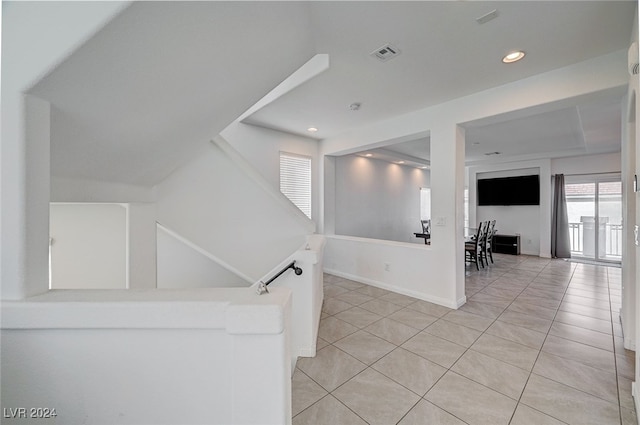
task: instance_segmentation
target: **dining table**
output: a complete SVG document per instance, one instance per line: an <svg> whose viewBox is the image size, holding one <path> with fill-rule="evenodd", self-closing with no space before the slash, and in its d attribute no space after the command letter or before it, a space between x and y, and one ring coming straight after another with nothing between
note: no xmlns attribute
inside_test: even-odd
<svg viewBox="0 0 640 425"><path fill-rule="evenodd" d="M415 237L424 239L425 244L429 245L430 243L430 233L416 232L414 233Z"/></svg>

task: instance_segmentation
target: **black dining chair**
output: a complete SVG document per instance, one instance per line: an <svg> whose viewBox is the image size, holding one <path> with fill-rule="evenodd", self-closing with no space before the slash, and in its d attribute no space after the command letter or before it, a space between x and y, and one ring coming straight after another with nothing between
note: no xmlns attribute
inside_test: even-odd
<svg viewBox="0 0 640 425"><path fill-rule="evenodd" d="M488 266L490 258L492 265L494 262L492 255L493 238L497 231L495 228L496 220L492 220L488 227L485 246L484 251L484 259Z"/></svg>
<svg viewBox="0 0 640 425"><path fill-rule="evenodd" d="M421 224L423 232L423 233L428 234L430 234L431 224L431 220L429 219L425 219L427 220L421 220Z"/></svg>
<svg viewBox="0 0 640 425"><path fill-rule="evenodd" d="M425 236L424 237L424 243L426 244L430 244L431 221L430 219L429 219L425 220L421 220L422 232Z"/></svg>
<svg viewBox="0 0 640 425"><path fill-rule="evenodd" d="M481 242L484 233L485 223L480 221L476 233L469 241L465 242L465 261L475 263L478 271L480 270L479 265L480 263L484 269L481 251Z"/></svg>

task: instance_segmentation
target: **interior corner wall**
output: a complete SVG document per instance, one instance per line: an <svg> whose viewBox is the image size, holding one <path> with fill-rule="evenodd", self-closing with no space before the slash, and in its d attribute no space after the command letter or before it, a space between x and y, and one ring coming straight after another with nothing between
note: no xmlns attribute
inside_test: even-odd
<svg viewBox="0 0 640 425"><path fill-rule="evenodd" d="M238 122L234 122L221 132L221 136L251 164L276 190L280 191L280 163L279 152L285 152L310 157L312 161L312 220L318 222L320 204L319 199L320 188L319 181L320 172L319 167L319 148L317 140L274 130Z"/></svg>
<svg viewBox="0 0 640 425"><path fill-rule="evenodd" d="M25 295L33 295L46 292L49 286L49 275L48 271L49 257L49 202L50 184L49 180L50 168L50 128L51 106L48 102L30 95L25 95L25 160L25 210L26 220L24 225L25 239L25 256L24 260L25 270ZM7 228L3 225L3 233Z"/></svg>
<svg viewBox="0 0 640 425"><path fill-rule="evenodd" d="M423 240L415 237L412 233L421 231L420 218L420 188L430 187L430 171L404 166L372 158L366 158L354 155L348 155L336 158L335 220L335 233L341 235L404 242L424 244Z"/></svg>
<svg viewBox="0 0 640 425"><path fill-rule="evenodd" d="M128 214L127 223L128 281L128 287L131 289L151 289L157 287L156 264L157 261L156 256L157 245L156 236L156 207L155 203L129 203L127 210Z"/></svg>
<svg viewBox="0 0 640 425"><path fill-rule="evenodd" d="M264 186L254 178L253 173L217 145L209 142L202 153L191 161L178 169L157 187L157 221L226 264L232 269L255 281L261 278L278 264L301 247L312 230L306 217L302 220L295 212L304 217L298 210L292 211L291 206L280 192Z"/></svg>
<svg viewBox="0 0 640 425"><path fill-rule="evenodd" d="M319 162L320 174L321 192L320 219L318 225L318 231L323 234L327 235L331 235L335 234L335 230L336 190L336 165L337 157L327 155L323 155Z"/></svg>
<svg viewBox="0 0 640 425"><path fill-rule="evenodd" d="M519 234L521 238L521 254L550 257L551 213L551 185L550 160L541 160L491 164L469 168L469 210L470 224L473 228L481 221L496 220L496 226L499 234ZM539 174L540 178L540 206L477 206L477 181L479 177L490 178L523 175Z"/></svg>

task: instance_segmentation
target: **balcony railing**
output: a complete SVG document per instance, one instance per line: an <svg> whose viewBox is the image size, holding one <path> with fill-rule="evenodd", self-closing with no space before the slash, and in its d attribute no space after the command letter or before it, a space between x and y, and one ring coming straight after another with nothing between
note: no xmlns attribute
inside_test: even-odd
<svg viewBox="0 0 640 425"><path fill-rule="evenodd" d="M599 225L598 238L599 248L598 257L602 259L620 259L622 252L622 234L623 228L622 224L611 224L607 223ZM591 257L595 257L595 242L596 234L593 223L569 223L571 253L575 255Z"/></svg>

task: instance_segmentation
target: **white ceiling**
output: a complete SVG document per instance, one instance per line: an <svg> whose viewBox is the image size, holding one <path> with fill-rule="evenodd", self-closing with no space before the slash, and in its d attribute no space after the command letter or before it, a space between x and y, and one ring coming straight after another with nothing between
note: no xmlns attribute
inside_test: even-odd
<svg viewBox="0 0 640 425"><path fill-rule="evenodd" d="M214 136L316 53L329 53L330 69L249 115L245 122L311 137L306 130L311 125L320 129L312 137L328 138L346 130L626 48L630 40L636 1L429 2L328 2L138 2L130 6L29 92L52 102L52 174L60 176L150 185L162 179L202 143ZM512 119L508 117L489 124L467 123L468 161L479 161L487 151L501 151L503 155L530 156L561 147L564 156L569 152L595 153L620 149L620 105L624 89L585 104L563 105L563 109ZM428 158L428 139L386 149L417 158ZM369 55L375 49L389 42L401 49L401 55L383 64ZM504 66L499 59L512 49L524 49L528 55L519 63ZM499 17L480 26L474 19L496 9ZM348 109L353 101L363 104L357 112Z"/></svg>
<svg viewBox="0 0 640 425"><path fill-rule="evenodd" d="M308 30L309 20L308 7L305 3L136 2L121 13L29 91L52 103L51 157L52 174L63 177L118 182L149 186L159 182L181 163L194 155L199 149L315 54L313 40ZM283 50L274 53L274 45Z"/></svg>
<svg viewBox="0 0 640 425"><path fill-rule="evenodd" d="M555 107L547 104L544 112L518 111L517 116L492 117L491 123L467 123L465 159L468 166L480 163L565 157L616 152L620 151L621 141L622 98L626 93L626 88L619 88L593 99L580 101L569 107ZM404 161L406 165L417 166L430 165L430 137L423 137L415 140L394 144L381 148L365 151L358 155L371 153L375 158L391 162Z"/></svg>
<svg viewBox="0 0 640 425"><path fill-rule="evenodd" d="M622 49L629 45L635 2L562 2L491 2L321 3L313 4L314 22L323 23L314 27L317 47L331 56L331 66L329 70L251 115L244 122L320 139L331 137L350 129L396 115L432 105ZM621 89L595 99L582 100L567 107L529 114L513 120L508 117L482 125L469 123L467 131L466 163L473 164L478 162L578 155L620 151L621 101L627 90ZM418 164L429 163L429 138L386 146L383 150L366 151L383 160ZM403 51L395 58L383 63L368 55L376 48L389 42ZM506 65L500 62L504 53L520 48L528 54L520 63ZM497 9L498 18L481 25L474 19ZM348 106L354 102L362 103L359 111L351 111ZM310 134L305 130L311 126L318 128L318 132ZM500 156L485 156L488 152L500 152Z"/></svg>

